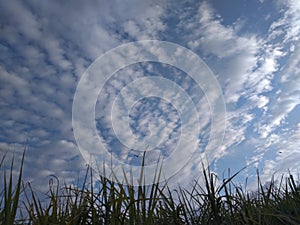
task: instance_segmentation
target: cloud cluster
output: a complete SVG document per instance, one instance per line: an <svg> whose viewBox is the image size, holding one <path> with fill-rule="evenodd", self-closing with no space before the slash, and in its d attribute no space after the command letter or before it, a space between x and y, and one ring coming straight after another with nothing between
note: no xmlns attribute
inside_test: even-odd
<svg viewBox="0 0 300 225"><path fill-rule="evenodd" d="M299 111L299 86L297 81L299 77L299 62L298 53L299 39L299 4L295 1L284 1L275 6L283 9L279 14L279 18L269 25L268 33L263 36L259 33L244 33L240 31L252 21L244 21L240 24L238 19L239 29L234 25L224 25L222 18L217 16L217 12L213 9L212 5L206 2L200 3L197 11L193 10L181 12L181 20L178 25L178 33L184 31L184 39L190 48L202 55L208 64L217 75L218 79L222 86L227 104L227 127L223 145L218 151L217 159L228 158L237 154L246 159L244 164L262 167L266 178L271 176L272 170L267 169L268 162L273 162L272 165L276 167L279 160L281 165L288 165L284 168L280 167L279 172L286 172L287 167L297 168L297 164L286 159L281 158L274 161L269 159L274 157L278 149L278 144L284 142L286 147L290 145L296 149L300 147L290 139L286 140L288 136L287 133L296 132L294 124L300 121L289 115ZM185 170L190 171L200 171L191 169L200 164L198 159ZM216 161L214 169L218 169L218 161ZM289 124L287 129L287 119Z"/></svg>
<svg viewBox="0 0 300 225"><path fill-rule="evenodd" d="M159 6L152 3L124 2L118 4L95 1L91 4L82 4L78 1L61 3L53 1L45 3L38 1L25 2L15 1L5 2L1 0L0 5L1 11L0 15L1 27L0 47L1 51L0 79L1 107L0 113L1 131L0 139L2 152L21 152L24 146L28 145L27 158L25 178L43 184L45 175L56 174L74 181L77 177L77 172L85 168L84 163L76 146L72 130L72 103L77 83L84 72L93 60L106 51L120 44L131 40L156 38L157 34L165 28L160 18L164 10ZM128 10L127 4L133 4L136 6Z"/></svg>
<svg viewBox="0 0 300 225"><path fill-rule="evenodd" d="M244 158L244 164L254 164L263 169L263 176L268 177L275 170L284 171L288 168L297 168L297 157L299 146L299 120L297 116L299 112L300 46L299 42L300 28L300 3L296 0L284 0L273 3L266 1L260 1L261 7L277 7L276 19L269 13L248 32L244 31L254 24L252 20L247 21L247 16L238 15L236 21L231 24L225 24L221 13L209 2L174 3L166 1L93 1L89 4L78 1L64 2L51 1L46 3L39 1L22 2L14 0L8 2L0 1L0 34L0 121L1 125L0 142L1 151L20 152L27 143L29 147L26 168L26 176L29 180L41 184L44 177L53 174L67 178L70 183L77 177L77 171L84 170L84 162L75 144L72 129L72 104L77 84L87 68L98 56L123 43L139 40L154 39L172 41L187 47L202 57L216 75L224 94L227 107L227 127L223 145L212 153L216 158L215 165L218 169L218 160L237 154ZM115 133L111 126L111 120L120 121L116 115L124 109L123 104L130 100L119 95L125 86L149 73L149 76L164 77L181 86L196 104L199 117L190 118L189 123L200 122L199 151L180 173L183 184L198 176L201 169L201 161L205 156L202 151L209 140L212 121L211 110L215 105L211 105L206 96L214 96L214 91L205 91L183 73L167 65L159 66L149 63L142 63L119 70L106 83L97 100L96 115L99 127L99 133L110 149L119 149L115 153L121 160L136 163L130 148L125 148L116 139ZM130 144L152 133L162 137L167 136L160 150L148 156L149 163L153 162L163 150L175 147L180 134L180 116L168 99L179 99L166 88L158 88L156 84L148 81L133 91L153 91L167 100L139 101L129 110L130 124L118 123L120 129L131 129L131 132L125 132L123 137ZM169 55L156 49L160 59L165 59ZM111 114L114 101L119 96L119 100L116 104L116 114ZM85 107L93 106L94 102L88 98L85 103ZM132 132L136 135L136 139L132 138ZM180 56L180 51L173 54Z"/></svg>

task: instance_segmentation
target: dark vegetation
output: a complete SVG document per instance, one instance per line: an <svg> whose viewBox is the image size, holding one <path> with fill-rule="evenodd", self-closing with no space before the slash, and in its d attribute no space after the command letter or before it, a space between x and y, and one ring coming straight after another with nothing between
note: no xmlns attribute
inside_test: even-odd
<svg viewBox="0 0 300 225"><path fill-rule="evenodd" d="M92 170L88 168L82 184L77 187L70 185L60 185L59 179L54 177L49 180L49 189L43 201L39 199L30 184L22 182L22 176L24 154L18 176L13 175L14 164L12 160L10 169L6 172L4 168L5 155L0 162L1 171L0 177L3 181L3 185L0 189L0 224L62 224L66 225L93 224L219 224L300 224L300 189L299 185L292 175L282 179L278 186L272 178L267 186L263 186L257 174L258 186L256 192L249 192L233 182L233 179L238 173L221 180L207 168L203 168L204 184L196 181L190 190L179 187L171 191L166 181L163 185L156 182L161 178L162 170L158 168L152 185L146 187L142 168L138 187L131 184L125 174L123 186L113 175L109 179L105 177L100 177L96 188L93 179Z"/></svg>

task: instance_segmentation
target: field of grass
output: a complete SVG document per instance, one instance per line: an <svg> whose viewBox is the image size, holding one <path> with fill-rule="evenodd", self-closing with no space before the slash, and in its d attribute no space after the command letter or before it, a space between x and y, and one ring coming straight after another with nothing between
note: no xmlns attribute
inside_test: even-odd
<svg viewBox="0 0 300 225"><path fill-rule="evenodd" d="M256 192L249 192L234 183L233 179L238 173L221 180L207 168L203 168L204 185L196 181L190 190L179 187L175 190L171 190L166 182L158 185L162 171L158 168L152 185L146 187L142 168L138 186L131 185L131 178L124 175L124 182L123 186L112 174L109 179L101 176L96 183L91 169L87 169L82 185L75 187L71 185L60 185L59 178L54 177L49 180L49 189L45 196L45 200L40 200L37 196L30 184L23 184L22 179L23 164L24 160L24 154L18 176L13 175L14 165L12 160L10 170L3 169L5 155L0 160L0 166L1 170L0 177L3 181L0 190L0 224L62 224L66 225L91 224L201 224L300 224L300 188L299 184L292 175L283 179L278 186L272 178L267 188L259 180L259 175L257 175L258 185Z"/></svg>

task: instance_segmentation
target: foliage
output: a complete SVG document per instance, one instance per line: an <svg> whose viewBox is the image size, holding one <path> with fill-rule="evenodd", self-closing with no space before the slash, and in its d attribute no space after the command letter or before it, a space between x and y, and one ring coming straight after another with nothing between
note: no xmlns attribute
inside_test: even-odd
<svg viewBox="0 0 300 225"><path fill-rule="evenodd" d="M92 169L88 168L82 185L75 187L71 185L60 185L58 177L52 177L49 181L49 190L46 194L46 201L42 201L38 198L30 184L26 185L21 183L24 158L24 153L22 159L16 183L13 182L14 160L12 160L8 177L3 165L5 158L5 154L0 162L1 174L3 178L3 185L0 192L0 224L62 224L66 225L91 224L219 224L300 224L300 188L292 175L285 179L281 180L280 184L276 186L273 178L266 187L262 184L258 173L258 188L255 194L243 189L234 183L233 179L240 171L221 181L209 168L203 168L204 184L196 180L190 191L181 187L171 192L167 182L158 184L162 174L161 167L157 169L152 185L146 186L143 172L144 162L143 160L138 187L132 185L132 177L127 177L124 171L124 181L123 185L112 173L108 180L107 176L99 177L97 189L95 185ZM21 194L25 200L20 200Z"/></svg>

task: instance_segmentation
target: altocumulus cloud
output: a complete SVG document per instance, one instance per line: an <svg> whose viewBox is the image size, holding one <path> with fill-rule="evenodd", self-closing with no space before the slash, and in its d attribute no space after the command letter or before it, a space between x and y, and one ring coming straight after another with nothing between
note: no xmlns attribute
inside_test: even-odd
<svg viewBox="0 0 300 225"><path fill-rule="evenodd" d="M76 87L83 73L96 58L105 52L121 44L139 40L155 39L175 42L194 51L210 66L222 88L227 108L227 128L222 146L214 151L214 171L221 173L228 167L239 169L247 164L259 167L266 180L275 171L286 172L289 167L294 174L299 170L299 86L299 68L300 4L297 0L263 1L243 4L236 3L240 10L229 15L230 9L209 1L193 1L186 3L166 1L121 1L117 2L93 1L88 4L77 1L68 2L12 1L0 1L0 30L0 120L1 126L0 141L1 151L6 151L20 153L27 143L29 147L25 167L25 179L35 182L42 188L46 184L43 179L52 174L74 183L79 172L85 169L85 163L78 151L72 130L72 103ZM192 159L180 173L176 181L186 183L198 176L203 156L201 141L208 142L211 121L210 107L204 95L213 93L202 93L199 87L178 70L146 63L131 66L120 71L110 80L99 95L96 108L102 127L99 131L106 144L119 149L115 152L122 161L134 162L133 152L114 141L113 130L104 128L110 125L110 110L114 100L125 85L147 74L169 78L184 89L196 103L199 118L191 118L191 124L198 120L200 124L199 151L195 152ZM141 137L151 131L166 137L161 149L171 149L176 143L180 128L180 118L170 103L156 100L152 102L144 100L145 106L137 104L130 112L132 129ZM156 151L147 160L151 163L163 151ZM159 95L169 99L171 94L158 89ZM122 110L122 104L126 101L120 97L117 110ZM154 87L149 84L142 87L145 91ZM246 175L251 177L253 173L249 167ZM238 163L233 165L232 160L238 159ZM128 134L128 142L133 142L130 136ZM92 105L88 98L86 105Z"/></svg>

